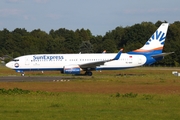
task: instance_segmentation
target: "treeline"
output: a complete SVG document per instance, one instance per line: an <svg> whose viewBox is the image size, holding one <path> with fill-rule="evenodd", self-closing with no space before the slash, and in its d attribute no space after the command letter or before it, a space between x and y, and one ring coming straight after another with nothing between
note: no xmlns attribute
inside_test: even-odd
<svg viewBox="0 0 180 120"><path fill-rule="evenodd" d="M80 53L78 52L85 53L101 53L104 49L109 53L118 52L119 48L124 48L124 52L126 52L142 47L160 25L161 25L162 21L157 21L155 24L151 22L142 22L141 24L137 24L130 26L125 27L117 26L114 30L106 32L107 33L103 36L100 35L94 36L89 29L85 30L86 29L77 29L76 31L70 30L63 28L56 30L51 30L47 33L39 29L34 30L29 32L24 28L17 28L12 31L5 29L0 31L0 56L8 55L13 58L19 56L28 54L51 53ZM173 54L168 56L163 60L155 64L157 65L168 66L179 66L180 62L180 20L170 24L168 31L165 45L164 52L176 52Z"/></svg>

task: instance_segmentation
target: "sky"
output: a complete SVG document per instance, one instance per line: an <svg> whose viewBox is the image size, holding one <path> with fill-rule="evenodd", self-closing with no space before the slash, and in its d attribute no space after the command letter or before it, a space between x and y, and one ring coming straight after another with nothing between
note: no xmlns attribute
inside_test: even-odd
<svg viewBox="0 0 180 120"><path fill-rule="evenodd" d="M174 23L176 21L180 21L180 0L0 0L0 30L7 29L10 31L12 31L17 28L24 28L31 33L32 30L39 29L48 33L51 30L57 30L61 28L65 28L70 30L85 29L89 29L93 35L103 35L119 26L125 27L128 26L143 22L150 22L155 23L159 20L162 21L166 21L170 23Z"/></svg>

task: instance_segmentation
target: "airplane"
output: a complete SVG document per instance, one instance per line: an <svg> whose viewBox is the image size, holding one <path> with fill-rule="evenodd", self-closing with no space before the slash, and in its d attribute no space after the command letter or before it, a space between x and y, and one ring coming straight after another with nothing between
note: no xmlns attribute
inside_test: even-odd
<svg viewBox="0 0 180 120"><path fill-rule="evenodd" d="M81 74L81 71L85 71L85 75L92 76L92 71L97 70L101 71L102 70L119 70L123 69L132 68L145 65L150 65L164 58L164 56L165 56L170 54L174 52L164 53L162 52L163 50L164 45L169 23L162 23L160 26L154 33L150 38L144 45L144 46L140 48L126 53L122 53L123 49L119 50L119 52L117 53L109 53L103 54L101 53L89 54L40 54L26 55L15 58L11 61L6 64L6 68L7 67L14 70L19 73L23 76L25 75L25 71L37 71L56 70L62 72L60 73L69 74Z"/></svg>

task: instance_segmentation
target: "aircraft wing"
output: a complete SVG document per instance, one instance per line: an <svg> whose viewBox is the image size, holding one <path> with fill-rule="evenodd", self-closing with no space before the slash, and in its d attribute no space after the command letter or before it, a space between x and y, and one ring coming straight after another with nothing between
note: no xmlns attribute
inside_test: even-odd
<svg viewBox="0 0 180 120"><path fill-rule="evenodd" d="M78 65L82 68L95 68L97 66L104 65L105 62L113 61L114 60L118 60L120 57L123 50L122 48L113 59L106 60L102 61L93 62L89 63L81 64Z"/></svg>
<svg viewBox="0 0 180 120"><path fill-rule="evenodd" d="M167 56L168 55L173 53L175 52L167 52L169 53L164 53L153 55L151 56L154 58Z"/></svg>

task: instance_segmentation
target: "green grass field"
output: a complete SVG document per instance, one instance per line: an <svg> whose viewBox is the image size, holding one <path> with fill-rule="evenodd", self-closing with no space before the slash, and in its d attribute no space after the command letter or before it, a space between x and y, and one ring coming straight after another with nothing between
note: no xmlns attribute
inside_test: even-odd
<svg viewBox="0 0 180 120"><path fill-rule="evenodd" d="M119 120L120 119L124 120L128 119L139 120L150 120L154 119L159 120L161 119L166 120L178 120L180 117L180 95L163 95L139 94L138 93L136 97L132 97L131 93L123 94L91 94L69 93L55 93L57 94L49 93L33 93L25 95L0 95L0 119L12 120L22 120L26 119L45 120L51 119L56 120L56 119L67 120L81 120L88 119L86 120L98 119L107 120L111 119L115 120L115 119Z"/></svg>
<svg viewBox="0 0 180 120"><path fill-rule="evenodd" d="M73 76L73 81L65 82L0 82L0 119L12 120L27 120L31 119L38 120L90 120L133 120L179 120L180 118L180 78L176 76L172 75L171 71L178 70L178 68L136 68L138 69L133 69L121 71L112 71L94 72L94 77L89 77ZM0 70L2 75L0 76L17 75L18 77L18 74L1 66ZM26 75L42 75L39 73L31 72ZM51 72L47 72L43 75L50 75ZM52 72L55 75L62 75L55 72ZM17 88L19 89L12 89Z"/></svg>

